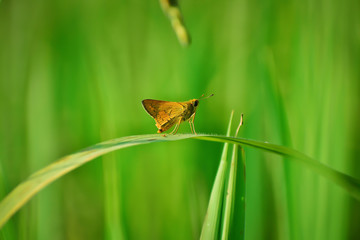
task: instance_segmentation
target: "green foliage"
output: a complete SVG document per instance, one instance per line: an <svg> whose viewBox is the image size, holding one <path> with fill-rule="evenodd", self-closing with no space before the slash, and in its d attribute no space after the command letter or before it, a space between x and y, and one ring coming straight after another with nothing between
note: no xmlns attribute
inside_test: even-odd
<svg viewBox="0 0 360 240"><path fill-rule="evenodd" d="M342 180L341 173L360 179L359 149L360 123L360 72L359 1L222 1L180 1L181 12L192 39L191 46L182 48L158 1L86 1L54 0L16 1L0 1L0 200L4 199L14 188L31 174L51 164L54 160L96 143L123 136L138 135L157 132L153 121L142 108L141 100L148 98L175 101L184 101L214 92L215 96L200 103L195 120L197 133L225 134L228 114L231 110L244 113L245 123L238 135L245 139L255 139L294 149L319 161L315 163L306 158L297 160L308 167L302 168L287 155L283 157L246 147L246 190L245 239L356 239L359 235L360 203L348 194L354 184ZM110 153L71 172L43 190L8 221L0 231L0 238L10 239L110 239L196 239L200 236L209 198L221 155L221 144L208 141L188 140L138 146ZM242 174L238 163L235 204L230 239L239 239L242 222L240 187ZM223 141L223 138L199 134L203 139ZM178 133L190 132L189 126L182 124ZM322 170L324 165L337 171ZM273 147L272 152L285 150ZM333 180L328 181L314 172Z"/></svg>

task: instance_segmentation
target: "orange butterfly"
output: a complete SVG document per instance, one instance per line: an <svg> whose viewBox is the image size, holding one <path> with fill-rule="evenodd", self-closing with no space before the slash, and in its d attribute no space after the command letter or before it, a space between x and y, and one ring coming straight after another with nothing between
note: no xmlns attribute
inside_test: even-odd
<svg viewBox="0 0 360 240"><path fill-rule="evenodd" d="M188 101L182 102L174 102L157 100L147 99L143 100L142 103L145 109L151 117L153 117L156 123L156 127L158 128L158 133L162 133L170 128L175 124L175 129L169 134L176 134L180 124L184 121L189 121L191 132L196 134L194 124L194 119L197 107L198 107L200 99L193 99ZM206 98L213 96L212 94Z"/></svg>

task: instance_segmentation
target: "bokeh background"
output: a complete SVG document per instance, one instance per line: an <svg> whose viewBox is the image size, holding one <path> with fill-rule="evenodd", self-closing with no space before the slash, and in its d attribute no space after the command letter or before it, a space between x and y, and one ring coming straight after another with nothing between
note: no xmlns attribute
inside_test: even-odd
<svg viewBox="0 0 360 240"><path fill-rule="evenodd" d="M193 39L191 47L182 48L157 1L123 0L31 0L1 0L0 8L0 200L33 172L55 161L60 157L104 140L130 135L156 133L154 122L141 107L141 100L148 98L182 102L212 92L215 96L200 103L195 122L196 132L225 134L231 110L235 110L235 122L243 112L246 120L239 136L292 147L335 169L360 179L360 105L360 2L356 0L335 1L265 0L191 1L185 0L180 2L185 21ZM222 144L190 140L180 142L151 144L122 150L93 161L63 177L39 193L0 230L0 239L198 239L221 153ZM245 147L247 166L246 239L359 239L360 204L337 186L303 167L280 157ZM191 132L187 123L180 127L179 133ZM235 223L232 239L240 238Z"/></svg>

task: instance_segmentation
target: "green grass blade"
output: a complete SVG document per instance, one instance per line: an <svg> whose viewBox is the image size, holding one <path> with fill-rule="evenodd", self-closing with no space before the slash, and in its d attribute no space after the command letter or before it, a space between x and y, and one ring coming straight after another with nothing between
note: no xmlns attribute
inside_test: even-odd
<svg viewBox="0 0 360 240"><path fill-rule="evenodd" d="M211 193L207 211L203 224L202 230L201 234L200 239L216 239L218 235L218 231L222 207L222 203L224 184L227 166L228 143L225 143L224 145L222 154L219 166ZM232 111L230 118L227 131L227 136L229 136L231 131L231 127L233 115Z"/></svg>
<svg viewBox="0 0 360 240"><path fill-rule="evenodd" d="M241 190L236 194L240 199L236 202L238 202L237 215L239 216L238 227L234 230L240 234L240 240L245 239L245 216L246 196L246 172L245 157L245 153L243 147L239 147L240 151L239 158L241 164L237 167L241 175L236 179L241 179L239 182L239 187L237 188Z"/></svg>
<svg viewBox="0 0 360 240"><path fill-rule="evenodd" d="M222 222L222 228L221 239L223 240L227 240L229 236L229 231L232 217L232 213L234 209L234 202L236 190L236 176L237 168L238 154L238 150L239 146L235 144L234 143L233 148L231 161L226 187L227 185L226 191L224 197L224 208ZM235 137L237 137L240 128L242 124L242 116L238 127L235 134ZM246 216L242 214L241 219L242 219Z"/></svg>
<svg viewBox="0 0 360 240"><path fill-rule="evenodd" d="M207 140L220 141L218 142L226 141L237 144L241 144L257 148L278 154L287 157L290 159L303 164L311 170L323 176L337 184L347 191L352 196L358 200L360 200L360 180L335 170L315 160L300 152L290 148L269 143L252 140L237 138L222 136L209 136L198 136L198 139Z"/></svg>
<svg viewBox="0 0 360 240"><path fill-rule="evenodd" d="M21 183L0 202L0 227L19 209L33 196L42 189L49 184L65 174L98 157L107 153L120 149L128 147L157 142L174 141L186 139L195 139L225 143L224 142L241 145L246 145L286 156L296 161L304 164L307 168L316 172L337 184L358 200L360 200L360 182L359 180L328 167L295 150L285 147L258 141L217 135L198 134L198 135L189 134L169 135L164 136L157 134L152 134L148 135L141 135L124 137L103 142L62 158L58 161L40 170Z"/></svg>
<svg viewBox="0 0 360 240"><path fill-rule="evenodd" d="M222 227L222 231L221 238L222 240L226 240L228 239L229 231L230 226L231 214L233 207L233 203L235 195L236 173L237 164L238 152L238 146L234 144L232 154L231 165L229 170L229 174L227 187L225 195L225 200L224 213Z"/></svg>

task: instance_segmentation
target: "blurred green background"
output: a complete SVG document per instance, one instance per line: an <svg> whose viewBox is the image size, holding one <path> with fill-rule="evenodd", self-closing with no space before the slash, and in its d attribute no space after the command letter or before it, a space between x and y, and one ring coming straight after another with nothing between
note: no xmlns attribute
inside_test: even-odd
<svg viewBox="0 0 360 240"><path fill-rule="evenodd" d="M244 112L245 122L239 136L292 147L335 169L360 179L359 143L360 137L360 2L356 0L313 1L247 0L209 1L181 1L180 5L193 41L189 48L182 48L157 1L101 0L1 0L0 8L0 200L31 173L61 157L101 141L129 135L155 133L154 121L142 108L141 99L151 98L172 101L183 101L212 93L216 95L200 103L195 122L196 132L225 134L231 109L235 110L235 122ZM96 160L74 171L52 184L35 197L0 230L0 239L198 239L221 153L222 144L190 140L171 143L160 143L125 149ZM301 166L273 155L245 147L247 166L246 239L359 239L360 204L335 185ZM180 126L179 134L191 132L187 123ZM236 216L232 239L238 239L241 233L236 231Z"/></svg>

